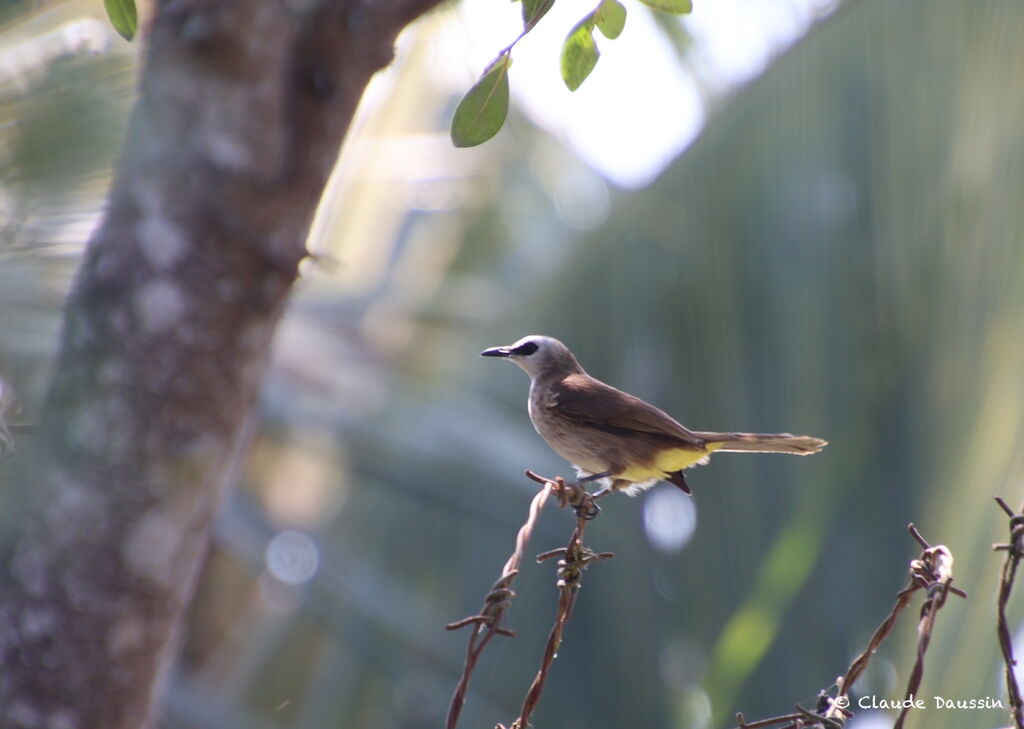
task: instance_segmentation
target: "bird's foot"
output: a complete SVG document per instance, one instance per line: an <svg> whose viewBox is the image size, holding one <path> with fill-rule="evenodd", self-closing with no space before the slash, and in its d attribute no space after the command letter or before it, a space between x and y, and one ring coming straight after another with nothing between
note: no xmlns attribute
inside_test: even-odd
<svg viewBox="0 0 1024 729"><path fill-rule="evenodd" d="M595 502L614 490L612 486L605 486L592 493L586 490L586 484L608 478L612 475L611 470L599 473L592 474L579 478L576 485L580 492L578 504L572 504L579 518L590 520L594 518L600 513L601 509Z"/></svg>
<svg viewBox="0 0 1024 729"><path fill-rule="evenodd" d="M591 494L591 499L595 501L613 492L615 490L610 486L606 486L599 489Z"/></svg>
<svg viewBox="0 0 1024 729"><path fill-rule="evenodd" d="M599 492L592 494L581 487L573 494L569 502L576 513L578 518L588 521L593 519L601 512L601 508L593 501L603 493Z"/></svg>
<svg viewBox="0 0 1024 729"><path fill-rule="evenodd" d="M590 520L594 518L602 511L594 501L610 491L606 486L593 494L587 491L583 478L570 484L562 476L550 480L527 469L526 476L535 482L552 486L562 508L568 506L574 509L579 519ZM596 478L603 478L603 474L599 474Z"/></svg>

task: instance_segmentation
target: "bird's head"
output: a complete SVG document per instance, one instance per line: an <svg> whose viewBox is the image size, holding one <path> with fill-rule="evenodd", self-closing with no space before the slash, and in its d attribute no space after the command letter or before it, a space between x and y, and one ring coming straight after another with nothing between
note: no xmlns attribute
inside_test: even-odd
<svg viewBox="0 0 1024 729"><path fill-rule="evenodd" d="M529 335L508 346L489 348L480 353L483 357L505 357L524 370L532 379L549 375L569 374L583 371L570 350L560 341L551 337L540 335Z"/></svg>

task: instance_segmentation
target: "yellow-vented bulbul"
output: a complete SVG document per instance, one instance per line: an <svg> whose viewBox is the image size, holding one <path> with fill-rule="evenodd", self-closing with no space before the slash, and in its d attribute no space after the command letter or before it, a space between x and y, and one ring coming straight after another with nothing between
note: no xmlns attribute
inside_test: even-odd
<svg viewBox="0 0 1024 729"><path fill-rule="evenodd" d="M713 451L780 453L807 455L819 452L828 443L820 438L782 433L768 434L691 431L661 410L636 397L623 392L588 375L563 343L551 337L531 334L512 345L484 350L480 356L508 358L530 375L529 414L534 427L554 451L569 461L577 470L582 481L610 480L610 488L634 495L661 480L668 481L690 494L683 469L706 463Z"/></svg>

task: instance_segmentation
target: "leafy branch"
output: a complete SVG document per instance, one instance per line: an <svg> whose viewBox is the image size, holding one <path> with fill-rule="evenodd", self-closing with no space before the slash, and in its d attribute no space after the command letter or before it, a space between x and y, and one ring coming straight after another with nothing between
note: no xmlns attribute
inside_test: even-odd
<svg viewBox="0 0 1024 729"><path fill-rule="evenodd" d="M455 147L469 147L478 145L492 138L502 127L507 117L509 106L508 73L512 63L511 53L518 42L534 29L543 16L553 7L555 0L521 0L523 29L509 45L502 49L484 71L480 78L466 93L457 106L451 122L451 137ZM626 8L617 0L600 0L597 6L583 17L570 31L563 42L560 63L561 76L569 91L575 91L596 67L600 54L594 34L596 28L606 39L613 40L621 34L627 18ZM665 13L684 14L692 11L692 0L638 0L654 9Z"/></svg>
<svg viewBox="0 0 1024 729"><path fill-rule="evenodd" d="M112 27L126 40L131 41L137 32L138 22L135 0L104 0L104 6Z"/></svg>

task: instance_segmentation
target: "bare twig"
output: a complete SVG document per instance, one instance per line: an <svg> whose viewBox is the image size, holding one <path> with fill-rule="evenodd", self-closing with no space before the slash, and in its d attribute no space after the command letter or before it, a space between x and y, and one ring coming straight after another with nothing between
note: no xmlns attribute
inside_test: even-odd
<svg viewBox="0 0 1024 729"><path fill-rule="evenodd" d="M526 476L544 487L533 499L526 523L519 529L515 550L506 562L501 575L492 587L478 613L450 624L445 628L452 630L472 625L463 672L450 703L446 729L455 729L466 695L470 678L481 654L494 635L513 637L513 632L501 626L501 620L515 595L510 585L518 573L528 541L531 537L540 512L551 493L558 497L560 506L574 508L578 522L566 548L546 552L538 557L538 562L560 555L558 570L560 595L555 623L549 636L541 666L528 693L519 716L513 726L525 728L542 692L548 671L558 649L564 627L571 614L580 582L580 573L592 562L612 557L612 553L594 553L583 545L582 539L586 524L600 513L594 497L579 483L568 483L562 478L548 479L527 470Z"/></svg>
<svg viewBox="0 0 1024 729"><path fill-rule="evenodd" d="M481 654L494 635L513 636L512 632L501 627L501 621L515 594L510 587L518 572L526 548L540 513L555 488L554 484L547 481L531 502L528 518L518 532L514 551L505 563L502 573L485 598L483 606L477 614L449 624L446 628L451 631L468 625L474 626L468 642L463 672L451 700L446 725L447 729L454 729L464 704L470 678Z"/></svg>
<svg viewBox="0 0 1024 729"><path fill-rule="evenodd" d="M911 582L927 590L927 597L921 609L921 616L918 623L918 643L915 663L908 681L905 697L906 700L918 692L923 674L923 664L926 651L930 641L936 615L939 609L944 605L952 580L953 555L943 544L931 548L911 523L908 528L924 548L921 558L911 562ZM894 725L894 729L901 729L912 702L906 701Z"/></svg>
<svg viewBox="0 0 1024 729"><path fill-rule="evenodd" d="M801 722L798 726L820 726L824 729L843 729L845 722L845 716L841 715L835 716L831 715L828 710L828 706L820 707L827 712L823 714L818 711L813 712L803 707L798 702L795 706L801 718Z"/></svg>
<svg viewBox="0 0 1024 729"><path fill-rule="evenodd" d="M873 634L867 647L853 662L838 683L840 687L838 695L846 697L854 684L864 671L878 648L891 632L899 615L909 603L916 586L910 585L897 593L896 600L890 612Z"/></svg>
<svg viewBox="0 0 1024 729"><path fill-rule="evenodd" d="M785 727L781 727L781 729L789 729L797 726L796 722L800 720L802 714L798 713L787 714L747 723L743 712L737 712L736 717L738 729L761 729L765 727L769 727L786 722L791 722Z"/></svg>
<svg viewBox="0 0 1024 729"><path fill-rule="evenodd" d="M1002 498L995 497L996 501L1009 518L1010 536L1010 543L993 545L994 549L1006 552L1001 571L997 603L997 621L999 642L1002 650L1005 666L1005 674L1011 717L1017 729L1024 729L1024 704L1014 672L1016 661L1014 657L1012 639L1006 614L1006 607L1011 594L1019 562L1024 552L1024 514L1015 514Z"/></svg>
<svg viewBox="0 0 1024 729"><path fill-rule="evenodd" d="M879 646L890 634L900 613L907 607L913 594L920 589L925 589L927 593L918 625L919 636L916 661L907 685L906 698L918 691L923 674L923 662L938 610L944 605L948 592L966 598L966 593L951 585L953 556L944 545L930 546L913 524L907 528L912 537L924 548L921 557L910 562L910 582L896 595L896 600L890 612L876 630L864 651L854 659L844 676L837 680L837 693L834 698L822 692L815 713L796 705L799 713L782 715L748 724L741 713L737 714L738 729L750 729L780 725L779 729L803 729L813 727L828 729L839 729L852 714L847 709L849 702L848 696L853 686L863 673ZM908 708L904 708L897 720L894 729L901 729Z"/></svg>
<svg viewBox="0 0 1024 729"><path fill-rule="evenodd" d="M562 557L558 563L558 588L560 593L556 617L548 638L540 667L528 691L518 718L512 723L512 729L526 729L529 724L529 719L540 700L549 670L561 643L564 628L571 615L581 583L582 572L590 563L611 558L612 553L595 553L585 546L582 541L586 526L596 513L588 508L586 497L577 508L577 524L566 547L555 553L546 553L538 557L538 562L560 553Z"/></svg>

